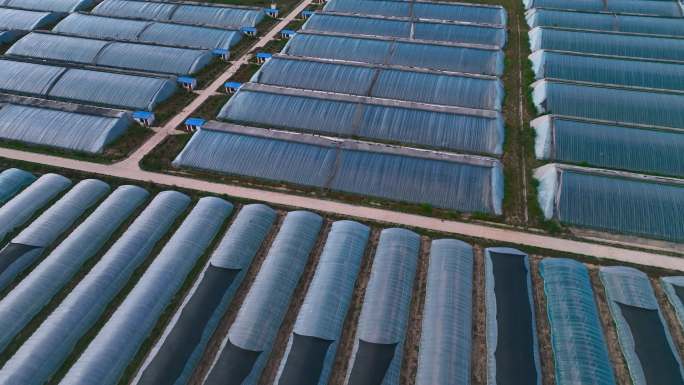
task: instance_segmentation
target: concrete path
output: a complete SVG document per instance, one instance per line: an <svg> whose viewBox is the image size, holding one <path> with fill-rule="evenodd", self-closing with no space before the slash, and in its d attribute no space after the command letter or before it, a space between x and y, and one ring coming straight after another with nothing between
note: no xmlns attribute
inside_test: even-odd
<svg viewBox="0 0 684 385"><path fill-rule="evenodd" d="M618 247L565 239L484 225L434 218L382 209L360 206L339 202L290 194L216 183L189 178L145 171L137 167L128 167L124 164L107 165L10 149L0 148L0 157L42 164L139 181L149 182L212 193L222 194L264 202L269 204L284 205L357 218L363 220L383 222L426 229L435 231L541 248L557 251L559 256L570 253L614 260L675 270L684 271L684 258L667 256L656 253L631 250Z"/></svg>

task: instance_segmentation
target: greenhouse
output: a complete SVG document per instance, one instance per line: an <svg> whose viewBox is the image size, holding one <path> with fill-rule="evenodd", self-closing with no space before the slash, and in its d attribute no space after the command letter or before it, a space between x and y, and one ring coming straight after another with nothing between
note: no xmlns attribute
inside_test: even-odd
<svg viewBox="0 0 684 385"><path fill-rule="evenodd" d="M305 31L313 31L348 34L354 34L425 40L440 42L456 42L504 47L506 40L506 31L502 27L489 25L480 25L472 23L415 21L409 18L387 18L379 16L363 16L322 13L315 13L301 28Z"/></svg>
<svg viewBox="0 0 684 385"><path fill-rule="evenodd" d="M206 49L223 48L228 49L237 43L241 38L241 34L238 29L229 30L187 25L144 21L96 16L88 14L79 13L70 15L54 27L54 32L92 38L121 40L135 42L141 42L180 47Z"/></svg>
<svg viewBox="0 0 684 385"><path fill-rule="evenodd" d="M684 91L684 62L680 63L662 62L633 59L624 59L618 58L540 50L529 56L536 79L548 78L571 81L598 83L625 86ZM681 23L684 27L684 18Z"/></svg>
<svg viewBox="0 0 684 385"><path fill-rule="evenodd" d="M45 29L59 20L59 15L54 13L23 10L7 8L0 8L0 30L21 31L30 31L41 28ZM0 5L2 5L2 0L0 0Z"/></svg>
<svg viewBox="0 0 684 385"><path fill-rule="evenodd" d="M592 54L618 56L626 58L657 59L683 62L684 58L684 38L600 31L587 31L546 27L537 27L530 30L528 34L532 52L542 49L574 52ZM650 3L666 3L666 1L656 1L646 0Z"/></svg>
<svg viewBox="0 0 684 385"><path fill-rule="evenodd" d="M124 114L118 117L97 116L52 109L18 105L0 105L0 138L6 140L90 153L101 153L106 145L111 143L122 135L128 128L131 122L130 118Z"/></svg>
<svg viewBox="0 0 684 385"><path fill-rule="evenodd" d="M170 21L200 25L207 25L225 28L254 27L265 17L262 9L258 8L220 5L215 6L192 4L181 4L164 2L144 1L105 0L93 9L92 13L98 15L162 21Z"/></svg>
<svg viewBox="0 0 684 385"><path fill-rule="evenodd" d="M223 385L229 377L232 384L256 385L269 357L274 342L306 264L317 240L323 223L323 218L314 213L303 211L295 211L287 214L277 235L230 328L213 365L210 369L204 384L209 385Z"/></svg>
<svg viewBox="0 0 684 385"><path fill-rule="evenodd" d="M71 181L63 176L55 174L45 174L34 182L6 203L0 209L0 241L3 241L6 236L21 227L38 212L45 207L55 198L65 190L71 186Z"/></svg>
<svg viewBox="0 0 684 385"><path fill-rule="evenodd" d="M243 86L227 103L218 114L218 119L261 127L272 127L295 131L346 137L356 137L383 142L407 144L475 153L498 155L502 153L504 138L504 125L501 113L493 111L429 105L364 97L359 97L249 84Z"/></svg>
<svg viewBox="0 0 684 385"><path fill-rule="evenodd" d="M170 97L176 90L176 85L174 81L167 79L80 69L70 69L63 67L5 60L0 60L0 65L3 69L0 73L0 87L1 91L38 97L133 109L152 110L159 103Z"/></svg>
<svg viewBox="0 0 684 385"><path fill-rule="evenodd" d="M485 248L485 291L487 370L487 384L516 385L523 384L538 385L542 384L531 277L529 257L514 248Z"/></svg>
<svg viewBox="0 0 684 385"><path fill-rule="evenodd" d="M364 62L374 64L384 64L428 68L439 70L501 76L503 72L504 62L503 52L499 48L463 44L445 43L441 44L435 43L418 42L405 39L373 37L365 37L350 35L335 35L323 33L302 32L296 34L286 45L281 53L289 55Z"/></svg>
<svg viewBox="0 0 684 385"><path fill-rule="evenodd" d="M617 330L618 339L632 380L635 385L657 384L680 385L684 384L684 368L665 320L652 287L650 278L644 273L633 268L627 267L601 267L599 275L604 286L609 308Z"/></svg>
<svg viewBox="0 0 684 385"><path fill-rule="evenodd" d="M28 10L43 11L63 13L67 13L84 10L91 7L95 4L96 0L0 0L0 6L3 6Z"/></svg>
<svg viewBox="0 0 684 385"><path fill-rule="evenodd" d="M666 178L650 177L644 175L585 169L557 164L548 164L535 170L534 176L539 182L538 200L546 219L555 219L567 224L576 226L661 239L676 242L684 242L684 225L681 220L684 215L684 185L679 180Z"/></svg>
<svg viewBox="0 0 684 385"><path fill-rule="evenodd" d="M473 267L474 259L472 246L454 239L438 239L431 242L424 308L422 317L421 334L416 380L415 385L466 385L471 383L472 323L473 313Z"/></svg>
<svg viewBox="0 0 684 385"><path fill-rule="evenodd" d="M4 289L29 267L39 260L46 250L54 245L56 241L70 229L75 222L81 218L83 214L102 199L110 190L108 185L98 180L89 179L81 181L41 214L6 245L0 252L0 290Z"/></svg>
<svg viewBox="0 0 684 385"><path fill-rule="evenodd" d="M79 283L18 350L0 371L0 383L8 385L40 385L46 383L62 364L72 351L81 337L91 328L106 309L108 304L128 282L135 269L143 263L159 240L166 234L173 223L185 210L190 202L190 198L183 194L172 191L166 191L158 194L123 234Z"/></svg>
<svg viewBox="0 0 684 385"><path fill-rule="evenodd" d="M539 265L546 300L546 308L548 316L554 360L556 385L590 384L595 385L616 385L612 364L608 352L599 314L594 298L594 292L587 267L581 263L570 259L560 258L544 258Z"/></svg>
<svg viewBox="0 0 684 385"><path fill-rule="evenodd" d="M613 122L617 124L634 124L676 128L684 128L684 111L681 107L684 103L684 93L608 86L593 84L582 84L544 79L533 83L532 99L538 112L574 117Z"/></svg>
<svg viewBox="0 0 684 385"><path fill-rule="evenodd" d="M0 350L4 350L21 331L71 280L88 260L97 254L118 228L148 198L148 193L141 188L134 186L121 186L113 192L31 272L0 301Z"/></svg>
<svg viewBox="0 0 684 385"><path fill-rule="evenodd" d="M0 172L0 205L4 204L36 180L36 177L31 173L15 168L9 168L11 169L6 169Z"/></svg>
<svg viewBox="0 0 684 385"><path fill-rule="evenodd" d="M575 119L552 115L545 115L532 121L531 125L535 132L535 152L537 159L544 159L566 163L585 164L598 167L680 177L684 177L684 154L681 150L684 146L684 131L660 129L636 126L622 125Z"/></svg>
<svg viewBox="0 0 684 385"><path fill-rule="evenodd" d="M116 68L179 75L190 75L198 72L210 63L214 59L210 51L189 49L142 44L128 43L43 33L31 33L18 41L6 53L11 56L25 57L72 63L77 63Z"/></svg>
<svg viewBox="0 0 684 385"><path fill-rule="evenodd" d="M434 104L480 109L500 110L504 95L503 85L499 79L488 76L414 69L394 66L372 65L353 62L336 61L280 55L275 55L267 61L253 77L250 81L270 85L333 92Z"/></svg>
<svg viewBox="0 0 684 385"><path fill-rule="evenodd" d="M414 284L421 244L419 235L406 229L390 228L382 231L374 258L369 280L367 285L354 339L354 344L346 376L345 384L350 385L359 384L398 385L400 377L406 331L409 320Z"/></svg>
<svg viewBox="0 0 684 385"><path fill-rule="evenodd" d="M660 281L668 300L674 309L675 313L680 325L684 328L684 276L674 276L672 277L663 277Z"/></svg>
<svg viewBox="0 0 684 385"><path fill-rule="evenodd" d="M369 227L353 221L344 220L333 223L317 265L315 273L298 314L293 330L289 337L287 346L274 383L278 385L327 385L330 377L348 309L351 303L355 285L370 233Z"/></svg>
<svg viewBox="0 0 684 385"><path fill-rule="evenodd" d="M549 8L557 10L568 10L613 13L623 13L639 15L648 15L678 17L682 17L684 13L678 1L668 0L659 1L647 0L578 0L570 2L563 0L522 0L527 9L534 8Z"/></svg>
<svg viewBox="0 0 684 385"><path fill-rule="evenodd" d="M530 9L526 14L527 22L530 28L541 27L557 27L600 31L623 32L677 36L684 36L682 25L684 21L681 17L655 17L619 14L567 11L555 9Z"/></svg>
<svg viewBox="0 0 684 385"><path fill-rule="evenodd" d="M476 211L500 215L503 195L502 167L499 161L489 158L380 146L353 141L339 141L308 135L272 132L267 130L210 122L197 132L173 162L174 166L192 168L279 182L286 182L301 185L418 204L429 204L436 207L472 212Z"/></svg>
<svg viewBox="0 0 684 385"><path fill-rule="evenodd" d="M461 3L430 2L424 1L419 2L375 0L336 0L327 2L323 10L329 12L350 13L391 17L415 17L421 19L443 20L502 25L506 25L506 13L502 6Z"/></svg>
<svg viewBox="0 0 684 385"><path fill-rule="evenodd" d="M215 250L206 269L192 289L176 316L172 319L163 336L151 353L147 363L142 370L137 385L168 385L188 383L210 340L242 282L254 258L263 245L274 224L277 214L272 208L259 204L252 204L243 207Z"/></svg>
<svg viewBox="0 0 684 385"><path fill-rule="evenodd" d="M173 299L194 266L210 245L232 211L233 205L217 197L205 197L200 199L193 209L153 261L121 304L107 321L63 378L62 383L74 385L112 385L118 383L122 374L158 321L159 317Z"/></svg>

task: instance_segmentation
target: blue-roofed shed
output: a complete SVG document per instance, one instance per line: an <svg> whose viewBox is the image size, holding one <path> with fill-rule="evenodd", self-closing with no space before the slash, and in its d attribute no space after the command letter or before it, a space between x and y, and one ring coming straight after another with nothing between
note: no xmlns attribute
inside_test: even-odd
<svg viewBox="0 0 684 385"><path fill-rule="evenodd" d="M272 56L272 54L263 52L260 52L256 54L256 59L257 63L263 63L270 59Z"/></svg>
<svg viewBox="0 0 684 385"><path fill-rule="evenodd" d="M204 119L198 118L188 118L185 122L185 127L187 131L192 132L193 132L199 129L204 125L206 121Z"/></svg>
<svg viewBox="0 0 684 385"><path fill-rule="evenodd" d="M188 90L194 90L197 86L197 79L192 77L185 76L181 76L177 78L177 82L184 88Z"/></svg>
<svg viewBox="0 0 684 385"><path fill-rule="evenodd" d="M212 50L212 54L217 57L219 57L223 60L227 60L226 61L230 59L230 52L228 49L222 48L217 48Z"/></svg>
<svg viewBox="0 0 684 385"><path fill-rule="evenodd" d="M268 16L275 18L277 18L279 14L279 10L276 8L264 8L264 13Z"/></svg>
<svg viewBox="0 0 684 385"><path fill-rule="evenodd" d="M132 114L132 118L141 125L147 127L149 127L153 125L155 121L155 115L153 112L145 111L136 111Z"/></svg>
<svg viewBox="0 0 684 385"><path fill-rule="evenodd" d="M243 27L240 29L242 33L248 36L252 36L253 37L257 35L257 31L256 27Z"/></svg>
<svg viewBox="0 0 684 385"><path fill-rule="evenodd" d="M290 29L284 29L280 31L281 38L288 39L294 36L295 35L295 31Z"/></svg>
<svg viewBox="0 0 684 385"><path fill-rule="evenodd" d="M307 10L303 10L301 14L302 19L307 19L313 15L314 13L314 11Z"/></svg>
<svg viewBox="0 0 684 385"><path fill-rule="evenodd" d="M228 82L224 84L224 87L227 93L232 93L230 94L237 92L237 91L242 85L242 83L238 82Z"/></svg>

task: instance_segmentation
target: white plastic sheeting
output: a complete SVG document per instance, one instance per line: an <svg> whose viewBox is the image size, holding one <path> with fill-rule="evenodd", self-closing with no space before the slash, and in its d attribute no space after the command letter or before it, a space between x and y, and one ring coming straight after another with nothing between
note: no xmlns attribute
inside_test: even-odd
<svg viewBox="0 0 684 385"><path fill-rule="evenodd" d="M172 191L166 191L157 195L126 231L41 325L0 370L0 383L7 385L39 385L45 383L64 361L82 336L86 333L105 310L108 304L127 282L134 271L147 257L155 245L167 232L176 219L187 207L191 199L183 194Z"/></svg>
<svg viewBox="0 0 684 385"><path fill-rule="evenodd" d="M7 30L30 31L39 28L43 28L48 26L59 19L56 14L48 12L40 12L6 8L0 8L0 29Z"/></svg>
<svg viewBox="0 0 684 385"><path fill-rule="evenodd" d="M242 36L239 30L228 30L187 25L144 21L105 17L79 13L72 14L60 22L53 30L55 32L95 38L121 40L158 44L181 47L200 48L204 49L223 48L228 49L238 42Z"/></svg>
<svg viewBox="0 0 684 385"><path fill-rule="evenodd" d="M418 204L427 203L436 207L466 211L475 211L500 214L503 195L503 177L500 162L491 158L464 156L441 153L435 154L418 150L386 148L381 146L348 141L341 142L302 134L276 133L259 129L227 125L212 122L194 134L190 141L173 162L174 166L200 169L255 178L334 190Z"/></svg>
<svg viewBox="0 0 684 385"><path fill-rule="evenodd" d="M103 151L104 147L118 138L127 130L131 122L129 116L109 117L84 114L58 110L19 105L6 105L0 107L0 138L25 143L59 148L90 153L99 153Z"/></svg>
<svg viewBox="0 0 684 385"><path fill-rule="evenodd" d="M31 10L56 12L63 13L67 13L86 9L94 5L95 0L0 0L0 5L16 8Z"/></svg>
<svg viewBox="0 0 684 385"><path fill-rule="evenodd" d="M474 264L473 247L463 242L452 239L438 239L431 243L425 302L423 314L416 380L416 385L469 385L471 380L472 320L473 262Z"/></svg>
<svg viewBox="0 0 684 385"><path fill-rule="evenodd" d="M399 385L400 370L403 357L404 343L409 317L411 302L421 243L419 235L408 230L396 228L382 230L374 258L370 276L366 289L351 356L346 377L345 384L352 385L371 375L378 380L377 384L388 385ZM388 355L384 373L372 360L379 358L371 354L367 360L359 359L361 342L371 345L389 345L392 349Z"/></svg>
<svg viewBox="0 0 684 385"><path fill-rule="evenodd" d="M225 381L223 372L229 363L222 360L226 342L240 349L258 353L258 357L250 368L245 368L245 375L241 380L234 377L233 381L242 385L252 385L256 384L267 361L274 341L290 303L293 294L318 237L324 220L319 215L305 211L293 211L286 216L276 237L231 327L217 360L210 370L206 381L207 385L219 384ZM238 375L228 370L224 375Z"/></svg>
<svg viewBox="0 0 684 385"><path fill-rule="evenodd" d="M90 179L81 181L45 211L18 235L12 239L11 243L0 251L0 257L5 252L9 254L13 245L21 245L32 246L33 248L5 263L5 267L0 273L0 289L5 288L18 275L40 258L46 248L50 246L73 225L82 214L101 199L106 194L111 190L107 184L98 180Z"/></svg>
<svg viewBox="0 0 684 385"><path fill-rule="evenodd" d="M369 227L356 222L344 220L333 223L312 279L299 312L275 381L278 385L293 385L300 383L323 385L328 384L344 323L354 290L355 284L370 233ZM331 342L323 356L313 356L307 353L306 348L293 343L295 334L307 338L322 339ZM320 367L320 371L308 372L309 367ZM303 354L293 351L304 350Z"/></svg>
<svg viewBox="0 0 684 385"><path fill-rule="evenodd" d="M671 377L672 382L666 383L679 385L684 383L684 368L666 322L660 308L649 278L645 273L630 267L612 266L599 269L599 276L604 286L610 311L616 326L619 342L629 370L631 379L635 385L643 385L667 382L654 382L654 378L663 375L660 380L665 380L668 374L678 377ZM624 306L656 312L658 321L654 324L642 322L633 323L634 319L628 319L624 312ZM665 359L671 361L674 367L670 369L677 373L652 373L655 361ZM664 349L670 357L659 356L656 352L662 353ZM668 345L656 348L650 344L660 344L661 343ZM655 354L647 356L642 354L647 351ZM658 336L663 336L664 341L660 340ZM648 341L652 333L653 339ZM657 327L662 330L652 330ZM639 347L639 344L649 345Z"/></svg>
<svg viewBox="0 0 684 385"><path fill-rule="evenodd" d="M209 264L188 295L182 306L169 324L158 344L150 353L148 363L142 367L139 381L133 381L139 385L156 385L175 384L179 385L188 383L212 336L247 273L253 259L262 247L277 217L277 213L269 207L261 204L250 204L242 208L219 244L212 254Z"/></svg>
<svg viewBox="0 0 684 385"><path fill-rule="evenodd" d="M232 210L231 204L219 198L205 197L200 200L145 272L135 286L71 368L60 383L71 385L109 385L118 383L121 375L157 322L159 317L183 283L190 271L209 246L224 222Z"/></svg>
<svg viewBox="0 0 684 385"><path fill-rule="evenodd" d="M627 0L578 0L570 2L563 0L522 0L527 9L534 7L566 10L570 10L594 12L603 12L616 14L625 13L629 14L650 15L677 17L683 17L684 11L678 1Z"/></svg>
<svg viewBox="0 0 684 385"><path fill-rule="evenodd" d="M50 99L58 99L81 102L88 104L120 107L134 109L151 110L159 103L170 97L177 89L174 80L80 69L68 69L63 67L5 60L0 60L0 67L4 69L0 73L0 90L5 92L21 94Z"/></svg>
<svg viewBox="0 0 684 385"><path fill-rule="evenodd" d="M661 284L671 305L672 305L680 325L684 328L684 276L673 276L671 277L664 277L660 279Z"/></svg>
<svg viewBox="0 0 684 385"><path fill-rule="evenodd" d="M213 6L206 4L188 4L163 2L143 1L105 0L93 9L92 13L99 15L132 18L140 18L148 20L171 21L191 24L216 26L225 28L254 27L263 19L264 15L262 9L249 7Z"/></svg>
<svg viewBox="0 0 684 385"><path fill-rule="evenodd" d="M63 176L55 174L45 174L13 198L0 208L0 242L10 233L24 224L37 212L44 207L59 194L71 185L71 181Z"/></svg>
<svg viewBox="0 0 684 385"><path fill-rule="evenodd" d="M684 223L680 220L684 214L684 185L679 180L649 177L641 174L631 174L587 169L557 164L548 164L535 170L534 177L539 181L538 200L546 218L553 218L567 224L607 231L616 232L680 242L684 240Z"/></svg>
<svg viewBox="0 0 684 385"><path fill-rule="evenodd" d="M546 258L540 262L540 272L543 280L555 367L555 376L557 385L615 385L612 363L609 357L603 330L594 298L594 294L587 267L581 263L570 259L560 258Z"/></svg>
<svg viewBox="0 0 684 385"><path fill-rule="evenodd" d="M205 50L200 50L160 46L145 44L128 43L43 33L30 33L19 40L7 51L8 55L83 64L132 70L181 75L193 74L201 70L213 60L211 53Z"/></svg>
<svg viewBox="0 0 684 385"><path fill-rule="evenodd" d="M36 177L30 173L16 168L4 169L0 174L0 205L5 203L26 187L35 181Z"/></svg>
<svg viewBox="0 0 684 385"><path fill-rule="evenodd" d="M121 186L102 202L94 212L83 222L61 243L25 278L0 302L0 348L4 350L13 339L50 301L74 276L89 259L95 256L118 228L148 196L147 191L135 186Z"/></svg>

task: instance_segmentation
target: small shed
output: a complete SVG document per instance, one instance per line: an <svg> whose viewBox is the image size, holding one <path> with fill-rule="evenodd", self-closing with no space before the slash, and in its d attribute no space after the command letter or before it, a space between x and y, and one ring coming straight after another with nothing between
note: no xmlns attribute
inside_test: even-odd
<svg viewBox="0 0 684 385"><path fill-rule="evenodd" d="M257 63L262 64L269 60L272 56L272 54L263 52L260 52L256 54L256 59Z"/></svg>
<svg viewBox="0 0 684 385"><path fill-rule="evenodd" d="M254 37L257 35L257 31L256 27L242 27L241 30L242 33L247 36Z"/></svg>
<svg viewBox="0 0 684 385"><path fill-rule="evenodd" d="M186 131L190 132L194 132L201 128L205 123L205 120L200 118L188 118L185 122L185 127Z"/></svg>
<svg viewBox="0 0 684 385"><path fill-rule="evenodd" d="M224 85L224 87L226 91L226 93L232 94L236 92L242 85L242 83L238 82L226 82Z"/></svg>
<svg viewBox="0 0 684 385"><path fill-rule="evenodd" d="M278 18L279 12L280 11L276 8L265 8L264 11L265 14L273 18Z"/></svg>
<svg viewBox="0 0 684 385"><path fill-rule="evenodd" d="M284 29L280 31L280 34L281 38L285 39L289 39L295 35L295 31L290 29Z"/></svg>
<svg viewBox="0 0 684 385"><path fill-rule="evenodd" d="M230 58L230 53L228 49L222 48L217 48L212 50L212 52L213 56L218 57L227 62Z"/></svg>
<svg viewBox="0 0 684 385"><path fill-rule="evenodd" d="M142 126L146 127L150 127L154 124L155 120L155 115L153 112L145 111L137 111L132 114L132 119Z"/></svg>
<svg viewBox="0 0 684 385"><path fill-rule="evenodd" d="M192 77L184 76L182 76L177 78L177 82L185 89L189 91L190 91L194 90L197 86L197 79Z"/></svg>
<svg viewBox="0 0 684 385"><path fill-rule="evenodd" d="M301 17L303 19L307 19L313 15L314 13L314 11L308 10L304 10L303 12L302 10Z"/></svg>

